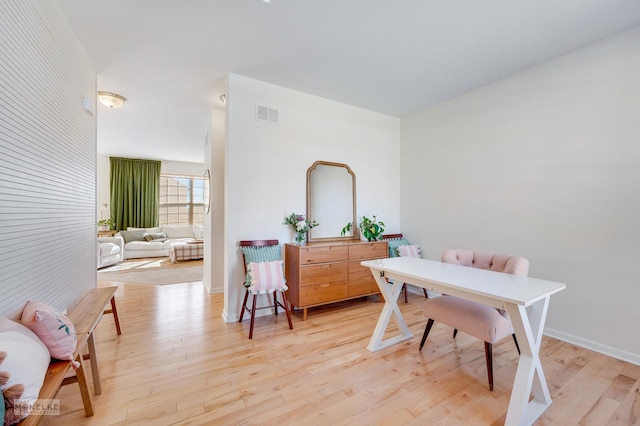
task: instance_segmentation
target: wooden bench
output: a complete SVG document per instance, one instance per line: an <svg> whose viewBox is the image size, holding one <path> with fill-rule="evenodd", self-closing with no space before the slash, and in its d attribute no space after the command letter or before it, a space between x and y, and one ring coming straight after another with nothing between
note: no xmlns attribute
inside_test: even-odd
<svg viewBox="0 0 640 426"><path fill-rule="evenodd" d="M67 316L75 326L77 337L76 347L73 358L79 365L73 376L67 377L69 370L72 365L71 361L52 360L48 368L38 399L43 400L54 399L62 385L78 383L86 416L88 417L94 415L92 400L87 383L84 362L86 358L90 359L95 395L101 394L101 389L94 338L94 331L104 313L113 313L118 336L121 332L114 296L117 287L92 288L67 309ZM22 426L37 425L42 417L41 413L34 412L18 424ZM88 356L83 355L85 348L88 352ZM111 307L107 308L108 303Z"/></svg>

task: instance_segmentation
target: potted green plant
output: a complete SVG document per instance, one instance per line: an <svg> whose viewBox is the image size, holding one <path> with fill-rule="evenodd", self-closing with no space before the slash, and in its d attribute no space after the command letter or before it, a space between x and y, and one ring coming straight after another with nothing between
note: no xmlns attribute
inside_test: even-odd
<svg viewBox="0 0 640 426"><path fill-rule="evenodd" d="M106 219L99 219L97 223L99 230L104 230L104 231L113 229L114 223L110 218Z"/></svg>
<svg viewBox="0 0 640 426"><path fill-rule="evenodd" d="M373 215L371 219L366 216L362 216L359 226L361 232L364 237L369 241L376 241L380 240L382 235L384 231L384 224L382 221L378 221L376 215ZM341 232L341 236L344 236L347 232L351 231L352 222L350 222L343 228Z"/></svg>

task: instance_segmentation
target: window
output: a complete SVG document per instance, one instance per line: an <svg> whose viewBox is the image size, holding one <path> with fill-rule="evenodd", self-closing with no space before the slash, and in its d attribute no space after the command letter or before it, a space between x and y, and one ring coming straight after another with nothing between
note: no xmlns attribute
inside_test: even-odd
<svg viewBox="0 0 640 426"><path fill-rule="evenodd" d="M204 209L204 178L201 176L180 175L161 173L160 182L159 221L159 225L203 225Z"/></svg>

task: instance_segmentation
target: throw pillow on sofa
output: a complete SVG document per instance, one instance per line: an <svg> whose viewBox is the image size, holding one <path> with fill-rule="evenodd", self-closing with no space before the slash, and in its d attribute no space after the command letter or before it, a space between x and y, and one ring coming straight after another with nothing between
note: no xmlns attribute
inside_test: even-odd
<svg viewBox="0 0 640 426"><path fill-rule="evenodd" d="M147 234L147 230L130 230L124 231L123 229L120 233L120 234L123 238L125 243L127 243L133 241L145 241L144 235Z"/></svg>
<svg viewBox="0 0 640 426"><path fill-rule="evenodd" d="M144 240L148 242L152 241L156 241L163 242L167 240L167 234L165 233L145 233L144 236Z"/></svg>
<svg viewBox="0 0 640 426"><path fill-rule="evenodd" d="M61 360L73 360L73 356L76 346L76 331L74 325L66 316L47 304L40 302L28 301L22 313L21 319L21 323L34 332L45 345L49 351L51 357Z"/></svg>

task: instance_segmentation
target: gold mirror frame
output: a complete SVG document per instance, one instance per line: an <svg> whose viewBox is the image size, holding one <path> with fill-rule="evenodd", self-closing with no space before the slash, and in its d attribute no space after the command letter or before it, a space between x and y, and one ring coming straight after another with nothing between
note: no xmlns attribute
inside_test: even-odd
<svg viewBox="0 0 640 426"><path fill-rule="evenodd" d="M308 234L308 241L354 240L359 238L356 222L356 178L354 173L347 164L324 161L316 161L307 171L307 219L317 221L319 226L310 230ZM345 196L343 200L337 200L337 204L343 206L344 220L335 231L335 236L331 233L327 234L326 227L331 225L332 229L341 218L327 219L334 211L333 207L329 207L326 211L319 210L317 205L313 205L312 200L318 198L324 198L320 195L325 195L326 199L334 196L333 188L316 181L312 180L312 175L316 170L316 177L319 166L340 168L345 169L347 176L351 176L351 200L348 200L348 196ZM340 235L342 228L347 225L351 220L351 230L350 235L344 236ZM314 236L314 229L317 236L322 228L322 232L321 237ZM351 206L351 212L348 212L348 206Z"/></svg>
<svg viewBox="0 0 640 426"><path fill-rule="evenodd" d="M204 174L203 181L203 200L204 214L208 214L210 210L211 195L210 174L209 169L206 169Z"/></svg>

